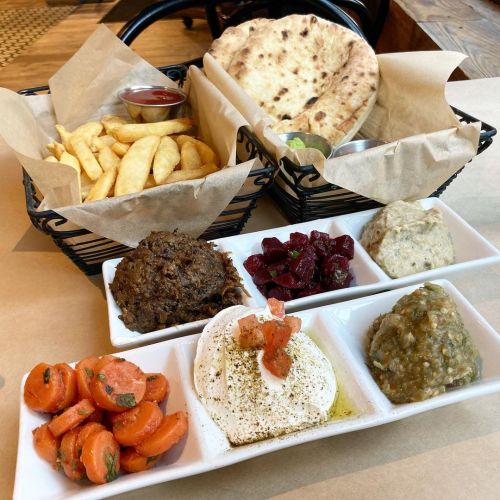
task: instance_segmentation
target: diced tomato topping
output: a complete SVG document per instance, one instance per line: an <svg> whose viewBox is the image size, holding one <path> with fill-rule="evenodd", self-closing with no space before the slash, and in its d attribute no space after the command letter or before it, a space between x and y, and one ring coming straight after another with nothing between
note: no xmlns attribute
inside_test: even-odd
<svg viewBox="0 0 500 500"><path fill-rule="evenodd" d="M273 320L271 321L267 321L262 324L262 329L264 334L265 342L265 350L270 352L282 348L286 347L290 338L292 333L291 328L282 321Z"/></svg>
<svg viewBox="0 0 500 500"><path fill-rule="evenodd" d="M259 348L263 346L265 341L262 329L262 324L258 320L255 314L253 314L238 320L239 330L239 335L237 336L237 340L240 347L244 349L249 348Z"/></svg>
<svg viewBox="0 0 500 500"><path fill-rule="evenodd" d="M297 317L293 316L285 316L284 318L284 322L291 330L291 334L297 333L300 331L301 327L301 319Z"/></svg>
<svg viewBox="0 0 500 500"><path fill-rule="evenodd" d="M285 316L285 305L283 301L278 300L274 298L269 298L267 301L268 307L269 305L270 310L273 315L282 318L286 317Z"/></svg>
<svg viewBox="0 0 500 500"><path fill-rule="evenodd" d="M278 349L274 351L269 351L265 350L263 357L263 363L266 368L274 375L280 378L285 378L289 372L292 362L292 358L282 349Z"/></svg>

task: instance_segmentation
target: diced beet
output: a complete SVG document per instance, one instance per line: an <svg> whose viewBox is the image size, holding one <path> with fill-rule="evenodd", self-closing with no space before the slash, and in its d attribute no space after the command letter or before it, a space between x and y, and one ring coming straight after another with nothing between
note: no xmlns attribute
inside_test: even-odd
<svg viewBox="0 0 500 500"><path fill-rule="evenodd" d="M326 282L326 287L329 291L346 288L351 284L353 278L351 273L347 271L347 273L337 276L338 277L334 280L330 280L327 284Z"/></svg>
<svg viewBox="0 0 500 500"><path fill-rule="evenodd" d="M281 241L275 237L270 238L264 238L261 244L263 252L265 258L267 263L273 263L285 258L288 256L287 250Z"/></svg>
<svg viewBox="0 0 500 500"><path fill-rule="evenodd" d="M301 289L306 287L306 283L302 281L290 272L288 272L283 274L276 276L273 280L276 284L286 288L295 289Z"/></svg>
<svg viewBox="0 0 500 500"><path fill-rule="evenodd" d="M250 255L244 262L243 265L249 274L253 276L257 271L265 266L264 256L261 254Z"/></svg>
<svg viewBox="0 0 500 500"><path fill-rule="evenodd" d="M274 286L276 287L269 288L267 295L268 299L272 297L285 302L293 299L293 295L291 290L287 288L284 288L280 286Z"/></svg>
<svg viewBox="0 0 500 500"><path fill-rule="evenodd" d="M327 242L321 239L317 239L313 242L313 246L315 250L317 256L322 259L326 258L330 253L329 241Z"/></svg>
<svg viewBox="0 0 500 500"><path fill-rule="evenodd" d="M290 271L296 275L302 282L309 283L312 279L314 274L315 268L315 261L308 252L304 252L295 259L293 259L290 265Z"/></svg>
<svg viewBox="0 0 500 500"><path fill-rule="evenodd" d="M318 240L321 240L326 242L330 240L330 237L328 233L313 230L310 235L310 242L313 243Z"/></svg>
<svg viewBox="0 0 500 500"><path fill-rule="evenodd" d="M290 237L289 242L291 247L295 249L302 249L309 245L309 237L305 234L298 232L294 232L289 235L291 236Z"/></svg>
<svg viewBox="0 0 500 500"><path fill-rule="evenodd" d="M328 290L334 290L347 287L352 280L352 276L349 271L349 260L345 257L341 255L334 255L326 258L323 262L323 266L321 271L323 286Z"/></svg>
<svg viewBox="0 0 500 500"><path fill-rule="evenodd" d="M335 252L339 254L344 256L350 260L354 257L354 240L348 235L343 235L336 238L332 239L332 246Z"/></svg>
<svg viewBox="0 0 500 500"><path fill-rule="evenodd" d="M252 278L254 283L257 285L264 285L273 281L273 279L270 273L269 272L266 268L262 268L258 270L255 273Z"/></svg>
<svg viewBox="0 0 500 500"><path fill-rule="evenodd" d="M304 289L299 291L298 292L297 297L299 298L314 295L321 293L325 291L322 287L320 283L316 283L313 287Z"/></svg>
<svg viewBox="0 0 500 500"><path fill-rule="evenodd" d="M268 265L267 264L267 268L270 274L275 277L276 276L284 273L288 271L292 259L288 258L276 262Z"/></svg>

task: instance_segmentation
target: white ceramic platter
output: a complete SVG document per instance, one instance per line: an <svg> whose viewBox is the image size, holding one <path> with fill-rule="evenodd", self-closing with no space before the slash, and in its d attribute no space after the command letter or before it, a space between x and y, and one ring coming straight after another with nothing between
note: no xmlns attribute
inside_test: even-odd
<svg viewBox="0 0 500 500"><path fill-rule="evenodd" d="M466 387L458 388L423 402L394 406L383 394L373 380L365 364L364 343L367 327L382 313L388 312L399 298L415 289L416 285L350 301L296 313L302 320L303 328L317 343L330 360L337 375L342 396L348 400L353 413L312 428L249 445L232 447L221 431L211 419L197 398L193 385L192 367L199 335L188 336L127 351L120 355L142 367L146 372L163 372L170 381L171 394L166 405L167 414L183 409L188 412L190 425L187 437L166 454L152 470L121 476L115 481L104 485L94 486L72 482L61 472L56 472L36 454L32 442L32 430L48 418L26 408L21 394L20 429L14 498L18 500L51 499L90 499L107 497L131 490L200 473L225 466L284 448L323 438L383 424L449 404L500 391L500 337L456 289L448 281L437 281L452 297L480 353L482 360L482 376L480 380Z"/></svg>
<svg viewBox="0 0 500 500"><path fill-rule="evenodd" d="M456 263L451 265L396 279L390 278L371 258L359 242L362 228L376 213L376 209L267 230L214 240L219 250L229 253L245 288L251 296L243 295L243 304L250 306L265 306L266 298L260 293L243 265L244 261L252 254L261 253L261 243L263 238L276 237L283 242L288 241L290 233L299 231L308 235L314 230L326 232L333 238L347 233L354 239L355 253L350 265L354 279L351 287L292 300L286 303L286 312L293 312L304 309L346 300L429 280L446 277L475 268L489 265L500 261L500 252L467 223L440 200L436 198L430 198L419 201L425 209L438 208L443 213L445 225L449 228L456 252ZM114 259L103 263L103 277L107 296L110 336L111 344L117 347L139 345L198 331L206 324L207 320L198 321L144 334L128 330L119 318L120 310L109 291L109 283L113 280L116 266L121 259Z"/></svg>

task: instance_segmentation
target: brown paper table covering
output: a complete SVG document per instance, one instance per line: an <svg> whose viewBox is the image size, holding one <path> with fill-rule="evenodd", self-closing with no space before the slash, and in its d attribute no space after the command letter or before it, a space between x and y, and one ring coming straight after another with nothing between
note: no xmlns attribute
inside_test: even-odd
<svg viewBox="0 0 500 500"><path fill-rule="evenodd" d="M500 393L451 406L383 426L327 439L288 449L209 473L159 485L122 495L123 499L198 498L262 498L409 499L498 499L500 489ZM50 239L31 227L25 211L20 166L4 144L0 144L0 164L2 168L0 187L0 394L1 410L0 498L8 498L12 495L17 447L18 415L21 376L39 361L55 362L76 360L88 355L109 353L113 351L108 339L107 312L100 277L87 278L57 249ZM443 199L496 246L500 247L500 142L497 137L492 146L473 161L445 192ZM447 93L450 103L500 129L500 78L449 83ZM466 274L451 280L495 328L500 332L500 266ZM263 199L244 230L251 231L286 224L269 199Z"/></svg>

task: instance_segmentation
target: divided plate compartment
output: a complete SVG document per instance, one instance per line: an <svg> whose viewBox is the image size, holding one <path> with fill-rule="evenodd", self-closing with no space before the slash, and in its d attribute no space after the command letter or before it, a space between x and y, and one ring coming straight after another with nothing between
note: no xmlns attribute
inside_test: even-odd
<svg viewBox="0 0 500 500"><path fill-rule="evenodd" d="M161 406L169 414L179 410L187 410L189 421L188 435L164 455L156 466L145 472L121 475L116 481L99 486L72 482L63 473L52 470L48 464L38 457L33 447L31 431L45 421L48 417L28 410L21 395L20 430L14 499L21 500L37 498L54 500L71 498L84 499L102 498L127 491L208 471L302 443L383 424L445 405L500 391L500 337L463 296L448 281L437 281L454 300L482 358L482 378L469 386L458 388L423 402L399 405L392 404L374 382L365 363L365 341L367 328L380 314L390 311L397 300L422 285L417 285L297 313L302 320L303 329L319 346L332 363L339 385L338 403L341 409L354 409L323 424L282 436L236 447L231 446L222 431L214 422L197 398L193 380L193 364L199 334L167 341L124 352L119 355L137 364L146 372L163 372L169 381L171 390L168 401Z"/></svg>
<svg viewBox="0 0 500 500"><path fill-rule="evenodd" d="M120 318L121 311L113 297L109 286L114 279L116 267L122 258L113 259L105 261L102 266L102 273L107 301L108 313L108 318L111 344L116 347L130 347L159 341L201 331L209 319L205 319L177 325L148 333L140 333L136 331L129 330ZM250 307L254 307L257 305L253 298L242 293L243 305Z"/></svg>
<svg viewBox="0 0 500 500"><path fill-rule="evenodd" d="M418 201L425 209L438 208L443 214L444 222L451 234L456 254L456 263L438 268L395 279L388 276L383 270L368 254L359 242L364 225L374 216L378 209L370 210L297 224L263 231L214 240L220 250L229 252L236 268L242 278L244 287L250 294L255 303L260 306L265 305L266 299L259 291L242 264L251 255L262 252L261 245L262 239L268 237L276 237L284 243L292 232L301 232L308 235L314 230L326 232L333 238L347 233L355 241L355 253L350 265L354 279L350 287L291 300L285 303L287 312L294 312L305 308L316 307L429 280L446 277L472 269L489 265L500 261L500 251L490 243L438 198L428 198Z"/></svg>

